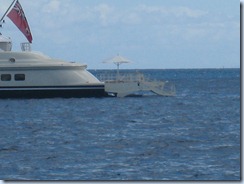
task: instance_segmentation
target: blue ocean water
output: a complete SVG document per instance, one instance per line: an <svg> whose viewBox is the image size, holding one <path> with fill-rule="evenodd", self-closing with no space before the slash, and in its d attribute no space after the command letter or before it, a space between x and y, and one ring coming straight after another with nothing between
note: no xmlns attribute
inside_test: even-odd
<svg viewBox="0 0 244 184"><path fill-rule="evenodd" d="M176 97L160 97L153 94L138 98L104 98L58 99L0 100L0 179L5 180L144 180L208 180L240 180L240 136L240 69L201 69L197 70L142 70L144 74L152 79L167 80L175 82L177 93ZM90 71L96 75L108 71Z"/></svg>

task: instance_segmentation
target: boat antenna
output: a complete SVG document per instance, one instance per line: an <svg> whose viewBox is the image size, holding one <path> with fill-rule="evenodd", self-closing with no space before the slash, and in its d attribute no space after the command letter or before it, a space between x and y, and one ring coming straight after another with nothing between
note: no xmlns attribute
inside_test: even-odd
<svg viewBox="0 0 244 184"><path fill-rule="evenodd" d="M0 20L0 27L2 27L2 24L5 23L4 19L7 14L8 13L10 9L17 0L13 0L13 1L9 7Z"/></svg>

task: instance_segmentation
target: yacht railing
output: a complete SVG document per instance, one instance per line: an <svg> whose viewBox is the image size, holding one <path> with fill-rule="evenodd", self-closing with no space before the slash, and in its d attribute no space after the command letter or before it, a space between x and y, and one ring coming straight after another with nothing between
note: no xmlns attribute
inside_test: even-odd
<svg viewBox="0 0 244 184"><path fill-rule="evenodd" d="M21 50L24 52L31 52L31 47L30 43L26 42L27 43L21 43Z"/></svg>

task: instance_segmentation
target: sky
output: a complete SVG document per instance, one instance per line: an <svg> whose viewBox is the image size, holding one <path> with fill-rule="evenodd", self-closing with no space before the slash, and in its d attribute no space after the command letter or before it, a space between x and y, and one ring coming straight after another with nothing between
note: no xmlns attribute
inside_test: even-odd
<svg viewBox="0 0 244 184"><path fill-rule="evenodd" d="M25 12L32 33L33 39L32 50L41 52L53 58L62 59L68 61L73 61L87 64L89 69L112 69L116 66L112 64L105 64L102 62L118 54L129 59L133 63L121 65L121 68L128 69L157 69L190 68L240 68L240 0L78 0L40 0L36 1L24 0L19 0ZM12 37L13 43L13 50L20 50L19 43L28 41L10 20L6 16L4 27L0 30L3 35ZM11 3L11 0L0 0L0 14L3 15L5 11Z"/></svg>

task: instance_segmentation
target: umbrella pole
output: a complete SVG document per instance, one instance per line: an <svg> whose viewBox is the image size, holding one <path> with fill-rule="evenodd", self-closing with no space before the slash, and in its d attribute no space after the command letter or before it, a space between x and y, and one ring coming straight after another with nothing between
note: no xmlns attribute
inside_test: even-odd
<svg viewBox="0 0 244 184"><path fill-rule="evenodd" d="M120 63L117 63L117 79L118 81L120 77L119 68Z"/></svg>

